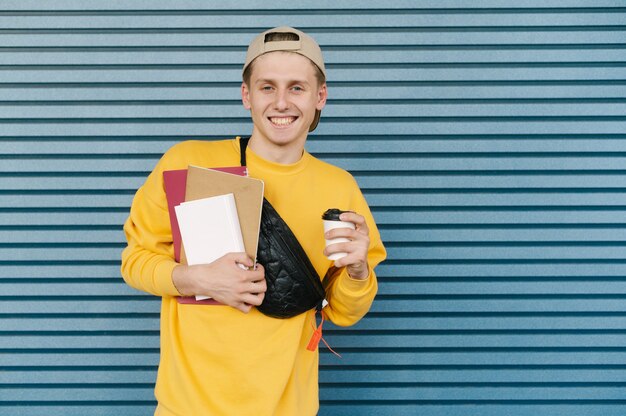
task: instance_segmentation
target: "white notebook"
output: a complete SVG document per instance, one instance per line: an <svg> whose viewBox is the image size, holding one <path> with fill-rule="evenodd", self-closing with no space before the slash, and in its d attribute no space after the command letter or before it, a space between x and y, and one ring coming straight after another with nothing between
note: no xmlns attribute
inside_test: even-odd
<svg viewBox="0 0 626 416"><path fill-rule="evenodd" d="M182 203L175 208L188 265L206 264L211 263L226 254L233 252L245 252L244 244L235 201L234 194L226 194ZM196 296L197 300L208 299L203 296Z"/></svg>

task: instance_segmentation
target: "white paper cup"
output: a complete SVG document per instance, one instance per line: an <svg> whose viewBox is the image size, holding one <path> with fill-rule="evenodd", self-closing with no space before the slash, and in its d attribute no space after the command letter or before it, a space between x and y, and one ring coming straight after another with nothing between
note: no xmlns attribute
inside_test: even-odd
<svg viewBox="0 0 626 416"><path fill-rule="evenodd" d="M323 220L324 228L325 233L333 229L338 228L346 228L355 229L355 224L351 222L340 221L332 220ZM346 238L335 238L330 240L325 239L326 247L332 244L340 243L345 242L349 242L350 240ZM328 259L334 261L346 256L348 254L345 252L338 252L328 256Z"/></svg>

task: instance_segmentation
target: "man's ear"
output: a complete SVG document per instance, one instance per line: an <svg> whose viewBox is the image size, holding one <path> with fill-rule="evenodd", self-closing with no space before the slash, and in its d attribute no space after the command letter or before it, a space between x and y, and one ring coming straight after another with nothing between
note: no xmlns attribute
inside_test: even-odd
<svg viewBox="0 0 626 416"><path fill-rule="evenodd" d="M327 86L325 82L319 89L318 92L318 101L316 107L317 110L322 110L324 107L327 101L328 95Z"/></svg>
<svg viewBox="0 0 626 416"><path fill-rule="evenodd" d="M242 102L245 109L250 110L251 106L250 105L249 93L249 89L245 82L243 82L241 86L241 90Z"/></svg>

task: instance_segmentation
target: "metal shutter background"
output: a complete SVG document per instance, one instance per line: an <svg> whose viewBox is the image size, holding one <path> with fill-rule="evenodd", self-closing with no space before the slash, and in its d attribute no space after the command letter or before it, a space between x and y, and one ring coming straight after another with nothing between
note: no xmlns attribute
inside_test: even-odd
<svg viewBox="0 0 626 416"><path fill-rule="evenodd" d="M380 293L369 316L353 328L327 330L327 340L345 357L340 360L321 349L321 415L623 415L626 411L626 196L626 4L622 1L365 1L340 3L328 0L298 2L228 1L2 1L0 16L0 415L150 415L153 408L153 386L158 355L158 300L127 288L119 276L119 257L124 241L121 229L133 194L161 155L173 143L190 138L214 139L249 133L250 123L239 101L240 69L248 40L264 28L285 24L302 28L317 38L325 51L329 72L330 102L308 147L311 152L354 173L369 200L389 251L389 260L379 268Z"/></svg>

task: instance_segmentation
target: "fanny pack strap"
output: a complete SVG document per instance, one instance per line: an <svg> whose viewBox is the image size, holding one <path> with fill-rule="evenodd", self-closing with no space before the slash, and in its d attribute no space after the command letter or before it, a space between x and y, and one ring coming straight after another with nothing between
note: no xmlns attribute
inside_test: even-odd
<svg viewBox="0 0 626 416"><path fill-rule="evenodd" d="M247 166L246 159L246 150L248 143L250 139L249 137L243 138L244 137L240 138L240 166Z"/></svg>
<svg viewBox="0 0 626 416"><path fill-rule="evenodd" d="M307 265L310 271L316 275L315 270L301 245L288 225L280 215L264 197L263 204L264 202L264 207L269 206L271 210L284 227L284 231L290 234L291 238L292 244L296 245L295 249L301 254L301 258ZM246 151L250 138L248 137L242 137L240 140L240 166L247 166L246 159ZM318 311L322 311L324 296L322 298L316 306L315 309ZM318 289L322 293L324 293L324 289L320 281ZM290 253L285 253L285 255L290 255Z"/></svg>

